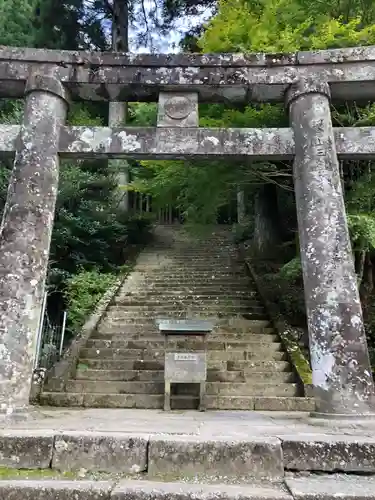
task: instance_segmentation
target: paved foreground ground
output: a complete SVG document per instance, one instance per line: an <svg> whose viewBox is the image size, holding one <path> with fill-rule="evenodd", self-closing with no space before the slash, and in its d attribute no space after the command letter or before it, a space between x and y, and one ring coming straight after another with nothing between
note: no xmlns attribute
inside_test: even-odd
<svg viewBox="0 0 375 500"><path fill-rule="evenodd" d="M62 431L98 431L143 434L153 434L192 435L206 437L223 437L239 439L244 439L252 437L271 437L292 436L316 438L325 435L339 435L373 437L375 443L375 421L351 420L340 422L311 419L308 413L233 411L211 411L207 412L187 411L164 412L160 410L104 409L88 409L50 408L42 407L33 409L31 417L27 420L9 424L0 421L0 427L10 429L30 429Z"/></svg>

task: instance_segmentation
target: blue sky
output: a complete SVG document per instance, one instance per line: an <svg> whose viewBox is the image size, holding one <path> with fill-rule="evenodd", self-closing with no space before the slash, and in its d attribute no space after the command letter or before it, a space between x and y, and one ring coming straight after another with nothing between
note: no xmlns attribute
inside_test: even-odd
<svg viewBox="0 0 375 500"><path fill-rule="evenodd" d="M173 28L167 37L162 37L156 33L151 33L153 47L157 53L164 53L179 52L179 43L181 39L181 34L184 33L208 20L211 16L211 12L207 9L202 9L200 13L194 16L188 16L175 22L174 30ZM130 51L135 52L146 53L150 52L149 47L143 47L137 50L132 40L135 32L130 29ZM144 0L145 9L147 13L153 4L153 0Z"/></svg>

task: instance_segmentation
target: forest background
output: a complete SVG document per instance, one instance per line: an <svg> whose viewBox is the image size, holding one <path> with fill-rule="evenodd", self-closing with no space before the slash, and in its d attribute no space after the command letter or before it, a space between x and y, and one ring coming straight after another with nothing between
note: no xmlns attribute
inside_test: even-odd
<svg viewBox="0 0 375 500"><path fill-rule="evenodd" d="M97 300L119 275L130 270L134 251L149 241L152 215L123 210L122 199L130 193L141 193L150 197L154 214L160 208L171 205L191 227L203 227L218 221L233 223L233 239L245 243L274 303L293 325L305 327L306 323L298 245L298 237L291 163L220 161L63 161L61 165L60 186L53 233L48 277L49 313L57 317L67 308L70 334L74 336ZM166 50L197 52L288 52L375 44L375 2L369 0L172 0L0 0L0 45L76 50L112 50L111 27L113 23L121 33L124 50L151 52ZM374 353L375 313L374 272L375 256L375 186L374 161L342 161L340 167L357 274L369 341ZM199 109L201 127L288 127L288 117L282 105L264 105L201 104ZM375 103L351 103L331 107L335 127L375 125ZM69 112L69 123L77 125L105 125L108 121L108 103L74 103ZM156 124L156 103L133 103L126 106L126 123L136 126L152 126ZM0 100L0 123L20 123L22 116L22 100ZM0 164L0 205L4 206L11 163L3 160ZM119 172L128 171L129 186L118 186Z"/></svg>

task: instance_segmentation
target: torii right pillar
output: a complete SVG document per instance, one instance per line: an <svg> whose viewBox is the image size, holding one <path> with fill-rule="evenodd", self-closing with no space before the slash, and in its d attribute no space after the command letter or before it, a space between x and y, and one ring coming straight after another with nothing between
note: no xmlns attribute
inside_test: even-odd
<svg viewBox="0 0 375 500"><path fill-rule="evenodd" d="M375 416L374 382L372 376L367 344L346 216L330 111L330 91L327 83L307 80L300 80L292 85L287 94L287 103L295 140L295 156L293 169L306 307L308 322L310 351L316 411L313 416L331 418L362 417Z"/></svg>

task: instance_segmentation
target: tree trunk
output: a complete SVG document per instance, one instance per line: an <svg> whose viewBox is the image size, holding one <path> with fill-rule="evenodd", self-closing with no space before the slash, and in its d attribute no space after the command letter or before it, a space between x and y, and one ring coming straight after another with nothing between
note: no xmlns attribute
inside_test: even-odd
<svg viewBox="0 0 375 500"><path fill-rule="evenodd" d="M128 5L128 0L114 0L113 5L112 34L112 50L118 52L128 52L129 48L128 37L128 24L129 20ZM115 127L125 123L127 118L127 103L117 102L109 102L109 115L108 122L110 127ZM129 182L129 172L127 160L111 160L112 166L119 168L118 181L118 186L127 186ZM122 191L122 197L119 206L120 210L129 211L129 195L127 191Z"/></svg>
<svg viewBox="0 0 375 500"><path fill-rule="evenodd" d="M255 200L255 213L254 236L254 249L257 254L264 256L270 256L277 251L277 246L280 242L280 226L278 218L278 209L276 185L272 184L265 184L260 189L256 195Z"/></svg>

